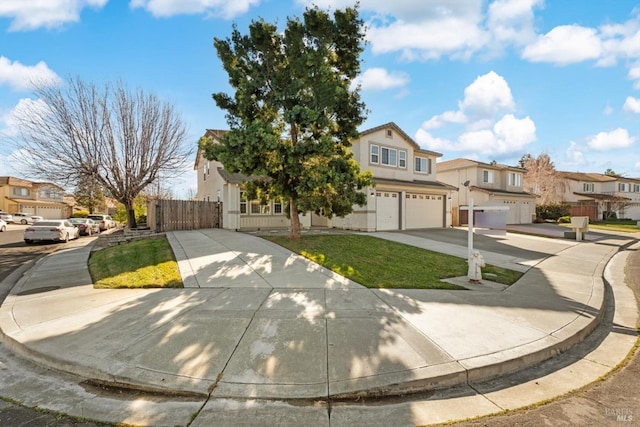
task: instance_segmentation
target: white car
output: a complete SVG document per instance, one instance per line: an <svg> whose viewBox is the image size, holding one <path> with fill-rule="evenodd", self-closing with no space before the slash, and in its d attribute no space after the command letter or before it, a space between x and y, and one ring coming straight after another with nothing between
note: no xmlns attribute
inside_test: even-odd
<svg viewBox="0 0 640 427"><path fill-rule="evenodd" d="M30 226L24 230L24 240L26 244L30 244L36 241L60 241L67 242L70 240L79 238L79 229L67 220L41 220Z"/></svg>
<svg viewBox="0 0 640 427"><path fill-rule="evenodd" d="M34 223L38 221L43 220L43 216L39 216L29 213L14 213L13 216L13 222L23 224L23 225L30 224Z"/></svg>
<svg viewBox="0 0 640 427"><path fill-rule="evenodd" d="M0 232L2 232L6 231L7 227L7 223L2 219L0 219Z"/></svg>
<svg viewBox="0 0 640 427"><path fill-rule="evenodd" d="M0 219L5 221L7 223L11 223L13 222L13 218L12 215L5 212L0 211Z"/></svg>

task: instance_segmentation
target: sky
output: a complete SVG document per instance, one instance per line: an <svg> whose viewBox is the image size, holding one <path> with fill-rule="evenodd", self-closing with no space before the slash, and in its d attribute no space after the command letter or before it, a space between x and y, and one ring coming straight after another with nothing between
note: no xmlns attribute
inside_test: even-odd
<svg viewBox="0 0 640 427"><path fill-rule="evenodd" d="M441 153L440 161L462 157L487 162L494 161L516 166L523 155L548 154L558 170L603 173L608 169L628 177L640 178L640 7L637 0L593 1L549 0L359 0L360 14L366 25L367 44L362 56L361 73L356 80L369 113L361 131L393 121L423 148ZM215 92L233 93L212 42L214 38L228 38L234 25L245 34L251 22L260 18L283 27L288 17L300 17L307 6L316 5L329 11L354 5L349 0L0 0L0 174L26 178L17 168L10 139L15 133L15 114L26 105L37 102L29 83L34 80L61 84L66 78L75 77L97 84L122 80L131 88L140 88L175 106L190 130L186 143L194 147L207 128L227 129L225 114L210 97ZM195 153L182 176L170 184L175 198L186 198L196 192Z"/></svg>

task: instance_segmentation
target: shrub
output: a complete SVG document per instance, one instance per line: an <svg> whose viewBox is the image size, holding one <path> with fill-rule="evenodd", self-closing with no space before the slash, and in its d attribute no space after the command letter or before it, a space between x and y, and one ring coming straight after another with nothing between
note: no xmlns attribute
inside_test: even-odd
<svg viewBox="0 0 640 427"><path fill-rule="evenodd" d="M563 216L559 218L558 219L558 223L570 223L571 221L571 217L569 216Z"/></svg>
<svg viewBox="0 0 640 427"><path fill-rule="evenodd" d="M80 211L77 211L73 213L72 217L75 218L86 218L89 214L89 212L84 210Z"/></svg>
<svg viewBox="0 0 640 427"><path fill-rule="evenodd" d="M558 221L560 217L566 216L570 215L570 205L564 201L560 203L551 203L544 205L536 205L536 214L538 218L545 220L549 220Z"/></svg>

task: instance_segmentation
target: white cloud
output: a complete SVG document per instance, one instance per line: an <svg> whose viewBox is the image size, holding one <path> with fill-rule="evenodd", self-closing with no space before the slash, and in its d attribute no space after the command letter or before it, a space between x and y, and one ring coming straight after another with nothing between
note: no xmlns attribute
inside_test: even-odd
<svg viewBox="0 0 640 427"><path fill-rule="evenodd" d="M533 8L543 6L544 0L496 0L489 5L488 14L488 27L497 41L521 45L529 42L535 39L534 16Z"/></svg>
<svg viewBox="0 0 640 427"><path fill-rule="evenodd" d="M528 117L520 120L511 114L507 114L489 129L472 130L462 133L456 141L435 137L424 128L418 130L415 136L417 142L431 150L440 151L451 151L466 152L486 155L502 155L522 152L525 147L536 140L536 128L534 122Z"/></svg>
<svg viewBox="0 0 640 427"><path fill-rule="evenodd" d="M0 56L0 85L7 85L13 89L18 91L31 90L34 84L56 85L61 82L59 76L48 67L46 63L40 62L34 66L26 66L17 61L12 61L3 56Z"/></svg>
<svg viewBox="0 0 640 427"><path fill-rule="evenodd" d="M41 28L56 28L68 23L78 22L82 9L89 7L100 9L106 4L108 0L4 0L0 2L0 17L6 17L12 19L9 29L11 31L26 31Z"/></svg>
<svg viewBox="0 0 640 427"><path fill-rule="evenodd" d="M426 130L439 129L447 124L458 123L456 124L464 123L468 120L464 113L460 110L456 111L447 111L441 114L434 116L422 124L422 128Z"/></svg>
<svg viewBox="0 0 640 427"><path fill-rule="evenodd" d="M460 104L460 110L467 112L473 112L482 117L490 117L500 111L513 111L515 106L509 85L504 78L493 71L478 77L475 81L464 90L465 98Z"/></svg>
<svg viewBox="0 0 640 427"><path fill-rule="evenodd" d="M501 155L515 153L523 150L526 145L536 140L536 126L531 118L518 119L511 112L515 110L515 103L509 85L503 77L492 71L484 75L480 76L464 90L464 99L458 103L459 107L458 111L449 111L436 115L425 121L414 137L418 143L432 150L439 151L463 151L486 155ZM431 131L442 128L449 124L464 125L465 129L456 141L431 135ZM501 118L496 121L497 116Z"/></svg>
<svg viewBox="0 0 640 427"><path fill-rule="evenodd" d="M598 59L602 52L602 44L595 29L584 27L577 25L565 25L556 27L544 35L539 36L536 41L525 48L522 54L523 58L533 62L550 62L559 65L566 65L592 59Z"/></svg>
<svg viewBox="0 0 640 427"><path fill-rule="evenodd" d="M139 8L143 8L149 12L155 17L170 17L175 15L188 14L204 14L208 16L221 16L227 19L230 19L247 12L251 6L258 5L261 0L158 0L130 0L130 6L132 9Z"/></svg>
<svg viewBox="0 0 640 427"><path fill-rule="evenodd" d="M588 143L588 147L593 150L600 151L605 151L613 149L617 149L630 147L636 140L636 137L631 137L626 129L618 128L609 132L601 132L589 139Z"/></svg>
<svg viewBox="0 0 640 427"><path fill-rule="evenodd" d="M403 72L389 72L383 68L371 68L366 70L363 74L359 76L354 80L354 84L360 84L363 91L364 90L379 91L402 87L406 85L410 80L409 75Z"/></svg>
<svg viewBox="0 0 640 427"><path fill-rule="evenodd" d="M609 116L609 115L613 114L614 110L613 109L610 105L606 105L603 111L603 113L605 116Z"/></svg>
<svg viewBox="0 0 640 427"><path fill-rule="evenodd" d="M579 145L573 141L571 141L569 146L566 151L566 155L567 161L570 165L577 166L586 164L584 153L584 148Z"/></svg>
<svg viewBox="0 0 640 427"><path fill-rule="evenodd" d="M19 100L18 104L9 112L0 118L0 122L5 126L1 131L3 136L11 138L17 136L19 124L22 117L31 116L42 116L46 115L49 108L45 102L40 99L35 100L28 98L24 98Z"/></svg>
<svg viewBox="0 0 640 427"><path fill-rule="evenodd" d="M638 114L640 114L640 98L634 98L630 96L628 97L627 97L623 106L623 110L625 111L629 111Z"/></svg>

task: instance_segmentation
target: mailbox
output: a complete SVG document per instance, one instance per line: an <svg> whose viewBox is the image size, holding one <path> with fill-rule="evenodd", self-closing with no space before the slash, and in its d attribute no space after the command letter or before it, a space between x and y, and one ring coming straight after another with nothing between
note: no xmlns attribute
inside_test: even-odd
<svg viewBox="0 0 640 427"><path fill-rule="evenodd" d="M589 217L585 216L576 216L571 218L571 227L574 231L576 235L576 240L580 241L583 240L583 233L588 232Z"/></svg>

